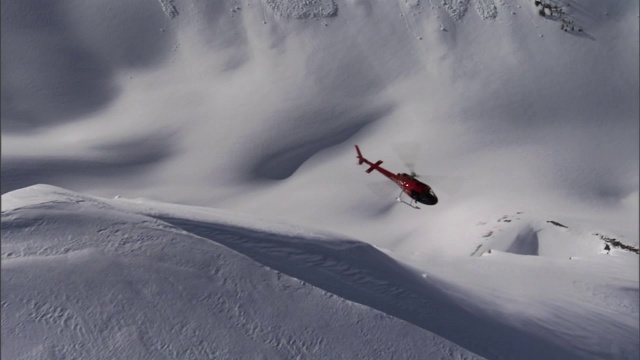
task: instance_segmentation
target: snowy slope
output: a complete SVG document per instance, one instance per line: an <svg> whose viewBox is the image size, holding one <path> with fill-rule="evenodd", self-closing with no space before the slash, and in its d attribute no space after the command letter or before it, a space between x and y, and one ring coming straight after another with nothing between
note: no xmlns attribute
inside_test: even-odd
<svg viewBox="0 0 640 360"><path fill-rule="evenodd" d="M583 1L580 6L564 1L567 17L585 31L569 33L560 30L560 19L541 17L531 0L433 1L364 1L234 0L230 1L170 0L120 1L54 1L41 8L30 2L3 1L2 192L44 182L100 196L149 197L157 200L218 207L346 234L388 247L403 240L423 241L431 229L443 234L443 217L474 216L473 223L494 210L502 215L523 211L566 213L600 219L638 237L638 42L638 5L636 1ZM406 170L393 151L397 144L418 143L416 169L443 200L437 208L414 212L391 205L396 194L374 195L366 185L380 179L355 167L353 143L360 144L366 156L383 159L392 171ZM463 186L449 190L451 176Z"/></svg>
<svg viewBox="0 0 640 360"><path fill-rule="evenodd" d="M467 357L534 359L543 358L638 358L638 276L640 160L639 3L631 0L544 0L538 7L530 0L140 0L1 1L1 135L3 356L33 358L112 353L131 358L184 357L242 357L293 358L320 353L322 358ZM356 165L354 143L373 161L381 159L392 172L406 171L407 160L439 196L438 205L417 211L394 202L398 191L379 175Z"/></svg>
<svg viewBox="0 0 640 360"><path fill-rule="evenodd" d="M354 358L469 359L479 357L459 346L419 327L359 304L344 299L290 275L292 271L279 271L261 265L270 260L268 253L280 252L281 268L295 268L301 257L312 258L324 253L329 258L294 274L317 278L320 283L328 283L332 276L344 276L344 282L336 285L344 289L354 281L362 281L360 292L379 290L381 301L394 302L394 295L385 293L400 287L392 283L372 283L378 279L368 273L376 265L396 269L396 274L386 274L394 280L404 270L390 259L357 242L327 238L322 241L246 229L221 223L202 223L201 228L209 230L209 238L204 238L148 216L123 209L121 205L46 186L36 186L4 195L2 214L2 356L11 359L88 358L174 359L321 358L350 359ZM363 254L360 274L349 274L347 261L333 262L337 251L351 248ZM259 241L269 250L255 248L249 257L225 247L228 242ZM288 242L307 242L319 250L294 251ZM323 267L334 268L333 273L323 274Z"/></svg>
<svg viewBox="0 0 640 360"><path fill-rule="evenodd" d="M484 256L447 261L439 260L409 268L366 243L220 211L137 200L93 198L50 186L39 185L3 195L2 224L3 354L11 358L100 357L173 358L373 358L442 359L459 358L632 358L638 354L638 255L622 252L571 260L511 255L494 251Z"/></svg>

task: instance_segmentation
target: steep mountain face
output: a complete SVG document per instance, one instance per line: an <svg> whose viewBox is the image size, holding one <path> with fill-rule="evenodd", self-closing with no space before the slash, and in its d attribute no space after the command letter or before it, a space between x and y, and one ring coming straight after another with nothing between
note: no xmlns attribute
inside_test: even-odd
<svg viewBox="0 0 640 360"><path fill-rule="evenodd" d="M1 135L3 356L37 358L118 356L123 358L192 357L244 358L256 354L285 358L318 353L330 358L449 358L638 358L639 126L639 3L631 0L396 0L293 0L1 1ZM378 174L357 166L354 143L373 161L380 159L394 173L415 169L441 199L436 206L415 210L395 202L399 190ZM299 227L283 226L273 233L273 218ZM244 214L227 218L211 207ZM71 190L40 186L14 191L41 182ZM148 199L208 207L181 207Z"/></svg>
<svg viewBox="0 0 640 360"><path fill-rule="evenodd" d="M335 205L319 204L324 212L343 208L359 179L345 163L354 141L394 162L390 144L413 142L421 144L418 168L430 174L461 175L479 192L546 193L557 191L574 199L618 203L637 191L638 5L633 1L587 1L578 5L560 0L536 2L508 0L446 1L238 1L223 2L163 0L136 3L92 1L52 2L41 8L30 2L3 1L3 86L2 109L3 137L3 192L35 183L52 183L106 195L120 193L207 205L234 206L246 194L256 211L265 212L254 200L278 185L295 191L306 173L322 183L341 176L334 173L348 171L350 179L332 200ZM296 205L315 201L322 188L292 197ZM563 31L564 24L578 30ZM252 210L244 202L238 208Z"/></svg>
<svg viewBox="0 0 640 360"><path fill-rule="evenodd" d="M407 256L432 253L469 256L481 244L476 223L523 211L537 216L535 221L568 217L592 224L589 234L611 229L631 246L638 246L638 97L638 3L633 1L542 2L512 1L238 1L165 0L157 2L52 2L40 8L31 2L3 1L2 22L2 193L36 183L48 183L96 195L137 197L222 208L352 236ZM370 185L386 179L357 167L353 144L358 143L367 157L384 160L391 172L405 171L408 160L441 199L438 205L416 211L395 203L398 189ZM515 252L535 253L535 241L519 242L525 247ZM397 157L397 149L413 148L408 156ZM515 237L489 242L508 244Z"/></svg>

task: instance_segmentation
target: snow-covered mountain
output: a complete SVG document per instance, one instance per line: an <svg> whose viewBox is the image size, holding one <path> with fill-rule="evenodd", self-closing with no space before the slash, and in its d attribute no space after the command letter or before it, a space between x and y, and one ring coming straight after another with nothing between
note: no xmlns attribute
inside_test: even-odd
<svg viewBox="0 0 640 360"><path fill-rule="evenodd" d="M140 200L93 198L50 186L38 185L4 195L2 215L2 262L3 356L19 359L64 358L288 358L454 359L479 358L632 358L638 353L637 255L620 250L570 260L516 255L504 251L447 263L433 263L420 270L405 265L366 243L206 208L187 207Z"/></svg>
<svg viewBox="0 0 640 360"><path fill-rule="evenodd" d="M303 234L283 227L258 230L239 227L232 216L195 209L192 213L208 215L215 222L199 222L196 227L203 236L172 225L186 220L175 216L186 211L164 206L156 210L153 203L133 203L95 199L48 186L37 186L13 192L3 198L2 233L2 279L3 339L2 356L10 359L75 358L91 359L114 358L146 359L343 358L443 358L480 358L463 348L428 331L366 306L346 300L313 284L318 283L346 292L380 291L377 302L402 306L390 291L410 292L389 280L399 279L408 284L419 283L408 270L364 243ZM344 251L363 257L354 265L344 258ZM378 265L393 270L382 275ZM282 261L275 267L265 267L277 259ZM237 247L247 247L246 251L232 251ZM309 283L299 278L311 278Z"/></svg>
<svg viewBox="0 0 640 360"><path fill-rule="evenodd" d="M639 157L639 5L632 0L395 0L268 0L2 1L1 183L2 189L2 354L12 358L321 358L637 358L640 353L638 337ZM391 171L403 172L409 162L441 199L436 206L415 210L395 202L398 190L381 176L357 166L354 143L373 161L381 158Z"/></svg>

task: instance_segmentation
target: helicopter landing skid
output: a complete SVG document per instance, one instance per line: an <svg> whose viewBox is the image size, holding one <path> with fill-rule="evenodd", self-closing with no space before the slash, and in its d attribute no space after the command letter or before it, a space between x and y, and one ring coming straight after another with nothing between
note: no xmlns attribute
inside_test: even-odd
<svg viewBox="0 0 640 360"><path fill-rule="evenodd" d="M405 204L415 209L419 209L421 208L414 204L415 200L412 199L409 203L402 199L402 197L403 191L401 191L401 192L397 198L396 199L397 201Z"/></svg>

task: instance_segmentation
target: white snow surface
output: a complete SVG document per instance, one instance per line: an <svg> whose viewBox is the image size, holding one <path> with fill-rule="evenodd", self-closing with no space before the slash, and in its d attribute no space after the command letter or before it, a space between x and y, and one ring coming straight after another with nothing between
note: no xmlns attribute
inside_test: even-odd
<svg viewBox="0 0 640 360"><path fill-rule="evenodd" d="M35 186L8 194L3 199L2 226L2 344L2 357L12 359L72 358L85 359L151 359L344 358L403 358L472 359L481 358L459 346L417 326L322 290L315 283L347 292L379 291L379 296L367 300L394 303L394 297L411 296L410 290L399 287L393 280L418 283L407 269L363 243L338 239L303 237L296 231L280 227L259 230L240 227L233 216L195 209L190 212L178 207L97 199L48 186ZM206 215L207 221L178 217L190 213ZM352 266L344 253L363 256L361 261ZM393 271L383 274L375 266L382 266ZM391 293L400 290L408 294Z"/></svg>
<svg viewBox="0 0 640 360"><path fill-rule="evenodd" d="M640 46L638 1L628 0L549 1L563 10L542 18L532 1L518 0L292 0L2 1L1 109L2 264L2 354L12 358L429 358L638 358L638 257L639 233ZM434 188L440 203L415 210L394 201L399 190L378 173L366 174L355 158L354 144L359 144L365 156L395 172L407 172L407 162Z"/></svg>
<svg viewBox="0 0 640 360"><path fill-rule="evenodd" d="M3 195L2 220L2 357L23 359L60 358L170 358L174 359L301 358L369 359L590 358L633 358L638 352L638 255L622 251L567 259L517 255L495 250L482 256L444 262L436 258L418 268L399 261L363 242L216 210L139 200L95 198L47 185L37 185Z"/></svg>

